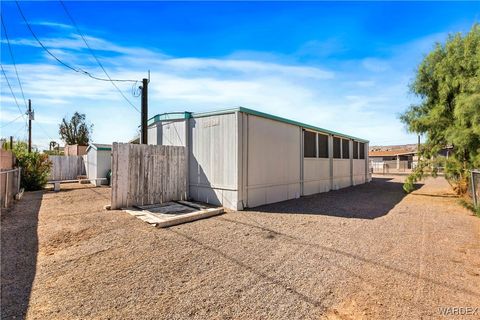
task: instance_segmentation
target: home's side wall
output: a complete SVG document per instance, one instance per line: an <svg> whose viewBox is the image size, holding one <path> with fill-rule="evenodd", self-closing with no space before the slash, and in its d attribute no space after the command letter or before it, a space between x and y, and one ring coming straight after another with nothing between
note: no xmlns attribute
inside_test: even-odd
<svg viewBox="0 0 480 320"><path fill-rule="evenodd" d="M194 200L223 206L234 210L239 209L238 194L238 128L237 113L228 113L230 114L216 115L189 119L189 133L188 137L189 145L189 197Z"/></svg>
<svg viewBox="0 0 480 320"><path fill-rule="evenodd" d="M304 158L304 179L303 177L304 184L303 191L303 195L309 195L317 193L326 192L330 190L330 158Z"/></svg>
<svg viewBox="0 0 480 320"><path fill-rule="evenodd" d="M244 157L243 170L246 170L245 178L243 182L245 189L242 200L245 206L252 207L300 197L301 191L301 150L302 132L301 127L248 114L242 114L243 118L244 145L243 152L247 153Z"/></svg>

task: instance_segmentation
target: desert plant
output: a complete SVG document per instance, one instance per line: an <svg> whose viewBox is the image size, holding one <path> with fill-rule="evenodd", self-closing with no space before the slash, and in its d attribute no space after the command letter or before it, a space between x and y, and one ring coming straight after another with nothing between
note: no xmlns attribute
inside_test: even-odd
<svg viewBox="0 0 480 320"><path fill-rule="evenodd" d="M433 50L426 56L418 68L416 76L410 88L411 92L421 99L420 103L412 106L400 117L402 122L406 123L408 131L426 135L426 142L419 151L419 164L412 174L408 178L404 187L405 191L409 192L413 190L413 183L419 180L424 176L431 174L434 163L439 158L438 153L444 147L453 145L453 150L448 159L444 159L445 176L456 192L461 195L466 193L469 179L469 169L480 167L480 24L475 24L467 35L458 34L449 36L445 44L437 44Z"/></svg>
<svg viewBox="0 0 480 320"><path fill-rule="evenodd" d="M37 151L28 152L28 148L26 142L18 142L14 145L13 152L17 161L18 166L22 167L21 178L21 186L27 191L39 190L46 184L51 168L51 163L46 154L42 154Z"/></svg>

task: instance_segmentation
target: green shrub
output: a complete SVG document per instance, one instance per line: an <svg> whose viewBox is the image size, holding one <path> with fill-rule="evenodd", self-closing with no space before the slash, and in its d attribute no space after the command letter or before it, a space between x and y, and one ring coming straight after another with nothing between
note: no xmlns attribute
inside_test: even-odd
<svg viewBox="0 0 480 320"><path fill-rule="evenodd" d="M22 168L21 177L21 186L27 191L41 190L47 182L51 167L51 163L46 154L42 154L37 151L28 152L26 143L22 142L19 142L14 145L13 152L17 160L17 164Z"/></svg>

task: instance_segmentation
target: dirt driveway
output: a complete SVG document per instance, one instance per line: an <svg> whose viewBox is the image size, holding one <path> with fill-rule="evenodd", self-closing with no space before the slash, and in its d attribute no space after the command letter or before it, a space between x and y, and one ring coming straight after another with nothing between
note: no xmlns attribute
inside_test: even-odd
<svg viewBox="0 0 480 320"><path fill-rule="evenodd" d="M167 229L156 229L122 211L104 211L103 206L109 203L109 188L76 188L76 184L59 193L45 192L28 193L11 211L1 213L1 259L2 319L26 318L31 319L181 319L193 318L278 319L320 318L335 319L420 319L441 318L439 307L480 307L480 220L458 205L443 179L429 180L413 194L404 197L399 178L381 177L368 184L258 208L254 211L236 212Z"/></svg>

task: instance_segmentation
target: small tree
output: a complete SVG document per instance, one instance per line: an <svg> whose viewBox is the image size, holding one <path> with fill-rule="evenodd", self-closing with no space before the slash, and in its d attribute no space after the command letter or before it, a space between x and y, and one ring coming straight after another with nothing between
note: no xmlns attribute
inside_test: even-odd
<svg viewBox="0 0 480 320"><path fill-rule="evenodd" d="M401 117L401 121L405 123L409 131L426 135L427 139L419 152L419 164L415 171L408 177L404 186L405 191L409 192L413 190L413 184L426 174L431 173L436 176L436 166L444 166L446 178L458 194L466 194L468 187L468 170L480 166L480 25L475 24L469 33L464 36L460 34L450 35L445 44L437 44L432 52L427 55L418 68L416 77L411 86L410 91L422 99L418 105L412 105ZM453 151L449 159L438 156L438 152L445 146L453 146Z"/></svg>
<svg viewBox="0 0 480 320"><path fill-rule="evenodd" d="M27 191L39 190L46 184L51 168L51 163L46 154L39 153L38 151L33 151L29 153L27 143L23 142L18 142L14 145L13 152L17 160L18 166L22 167L21 180L21 186Z"/></svg>
<svg viewBox="0 0 480 320"><path fill-rule="evenodd" d="M88 145L90 138L90 136L93 126L86 123L86 118L85 114L81 114L76 111L69 122L64 117L59 127L59 133L61 138L66 144L71 145L75 144L82 145Z"/></svg>

